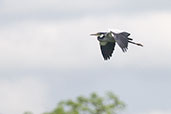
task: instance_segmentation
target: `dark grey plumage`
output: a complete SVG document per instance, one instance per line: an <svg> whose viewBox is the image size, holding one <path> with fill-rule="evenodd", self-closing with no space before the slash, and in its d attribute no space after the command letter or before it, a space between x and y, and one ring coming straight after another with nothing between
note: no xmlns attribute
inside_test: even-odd
<svg viewBox="0 0 171 114"><path fill-rule="evenodd" d="M102 54L105 60L110 59L111 56L112 58L112 54L114 50L115 44L115 42L109 42L105 45L100 45L101 51Z"/></svg>
<svg viewBox="0 0 171 114"><path fill-rule="evenodd" d="M115 35L114 39L122 50L124 52L126 52L128 48L128 36L130 35L126 36L123 34L122 33L118 34L115 33L114 35Z"/></svg>

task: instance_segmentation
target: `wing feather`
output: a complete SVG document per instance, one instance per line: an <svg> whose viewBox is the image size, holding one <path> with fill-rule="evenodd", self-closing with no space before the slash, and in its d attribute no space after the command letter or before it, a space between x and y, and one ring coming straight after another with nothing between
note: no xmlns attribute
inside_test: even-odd
<svg viewBox="0 0 171 114"><path fill-rule="evenodd" d="M101 52L103 56L103 58L106 60L111 58L109 57L111 57L114 50L115 44L115 42L106 42L106 44L104 43L100 43ZM102 44L103 44L103 45L102 46ZM105 44L105 45L104 46L104 44Z"/></svg>
<svg viewBox="0 0 171 114"><path fill-rule="evenodd" d="M118 33L120 34L114 34L115 37L114 38L117 43L124 53L125 52L126 52L128 48L128 36L123 35L123 33Z"/></svg>
<svg viewBox="0 0 171 114"><path fill-rule="evenodd" d="M130 33L126 32L123 32L119 33L127 37L130 36Z"/></svg>

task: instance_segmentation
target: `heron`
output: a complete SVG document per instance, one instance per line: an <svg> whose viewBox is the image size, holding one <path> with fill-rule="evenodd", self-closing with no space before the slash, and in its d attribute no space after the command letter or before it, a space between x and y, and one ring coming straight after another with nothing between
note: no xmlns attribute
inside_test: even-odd
<svg viewBox="0 0 171 114"><path fill-rule="evenodd" d="M126 32L122 32L116 33L112 31L108 31L110 32L98 32L94 34L89 34L92 36L97 36L97 40L99 41L101 52L104 59L105 60L107 60L111 58L112 56L113 51L114 51L115 46L116 42L122 50L124 52L126 52L128 48L128 43L131 43L136 45L139 46L143 47L143 45L139 43L133 42L132 40L134 39L130 38L129 39L130 33Z"/></svg>

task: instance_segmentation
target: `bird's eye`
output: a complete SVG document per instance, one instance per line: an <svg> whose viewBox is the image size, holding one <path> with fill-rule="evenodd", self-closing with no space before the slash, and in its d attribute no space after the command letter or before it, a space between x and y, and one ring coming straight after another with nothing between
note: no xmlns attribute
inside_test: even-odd
<svg viewBox="0 0 171 114"><path fill-rule="evenodd" d="M104 38L104 34L102 34L98 36L98 39L103 39Z"/></svg>
<svg viewBox="0 0 171 114"><path fill-rule="evenodd" d="M104 38L104 34L101 34L100 37L103 38Z"/></svg>

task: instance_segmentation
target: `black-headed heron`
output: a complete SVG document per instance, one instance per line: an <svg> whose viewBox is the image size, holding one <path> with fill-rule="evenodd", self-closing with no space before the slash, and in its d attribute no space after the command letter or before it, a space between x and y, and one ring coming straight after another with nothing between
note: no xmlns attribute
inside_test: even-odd
<svg viewBox="0 0 171 114"><path fill-rule="evenodd" d="M131 41L134 39L127 37L131 35L129 34L131 33L125 32L116 33L111 31L109 32L99 32L95 34L90 34L93 36L97 36L98 41L99 41L102 54L104 58L104 60L110 59L110 57L111 57L115 47L115 42L117 43L124 53L125 52L126 52L128 48L128 43L131 43L139 46L143 46L142 44L133 42Z"/></svg>

